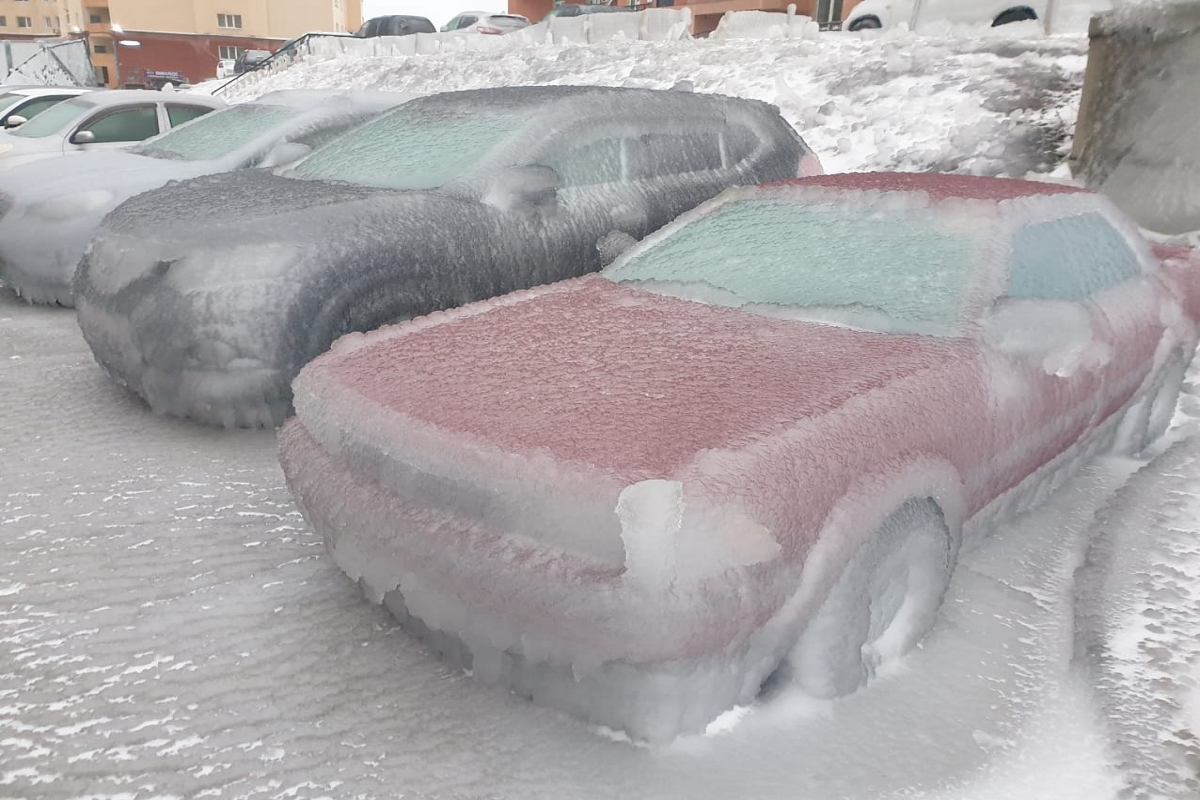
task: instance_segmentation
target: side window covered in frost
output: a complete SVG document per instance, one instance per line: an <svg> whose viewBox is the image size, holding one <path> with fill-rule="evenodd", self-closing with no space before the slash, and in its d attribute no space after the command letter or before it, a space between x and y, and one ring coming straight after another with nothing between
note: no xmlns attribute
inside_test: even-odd
<svg viewBox="0 0 1200 800"><path fill-rule="evenodd" d="M720 136L717 131L694 131L686 133L650 133L628 140L628 162L630 178L645 179L680 175L721 168Z"/></svg>
<svg viewBox="0 0 1200 800"><path fill-rule="evenodd" d="M1121 234L1099 213L1091 212L1023 227L1015 235L1007 293L1010 297L1019 297L1078 301L1132 278L1140 272L1138 259Z"/></svg>
<svg viewBox="0 0 1200 800"><path fill-rule="evenodd" d="M622 176L621 159L621 143L620 139L605 138L575 144L555 150L542 158L540 163L555 170L559 178L559 185L565 188L601 184L620 180Z"/></svg>

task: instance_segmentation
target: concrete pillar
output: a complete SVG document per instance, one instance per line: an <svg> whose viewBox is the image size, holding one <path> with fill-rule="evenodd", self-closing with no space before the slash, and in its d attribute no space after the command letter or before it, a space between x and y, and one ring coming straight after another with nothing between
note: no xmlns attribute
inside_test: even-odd
<svg viewBox="0 0 1200 800"><path fill-rule="evenodd" d="M1127 6L1091 19L1089 57L1070 163L1073 173L1110 198L1144 228L1171 234L1200 230L1200 2L1191 0L1166 4Z"/></svg>

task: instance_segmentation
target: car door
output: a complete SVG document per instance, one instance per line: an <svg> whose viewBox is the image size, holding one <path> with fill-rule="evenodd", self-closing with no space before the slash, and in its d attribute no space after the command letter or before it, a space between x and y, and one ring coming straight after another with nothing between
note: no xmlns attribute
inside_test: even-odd
<svg viewBox="0 0 1200 800"><path fill-rule="evenodd" d="M1106 235L1107 222L1097 211L1045 219L1018 226L1012 236L1005 292L988 311L982 325L984 345L990 356L995 445L994 477L1006 487L1015 484L1069 448L1109 414L1132 365L1147 352L1136 343L1148 319L1115 321L1113 300L1119 293L1136 290L1140 267L1120 239Z"/></svg>
<svg viewBox="0 0 1200 800"><path fill-rule="evenodd" d="M639 240L649 232L649 223L642 187L629 179L627 155L630 134L619 123L597 124L592 120L590 125L578 124L555 134L531 154L529 163L553 168L558 178L556 213L547 218L542 232L549 271L545 276L548 281L560 280L600 268L598 244L614 230Z"/></svg>
<svg viewBox="0 0 1200 800"><path fill-rule="evenodd" d="M156 135L160 132L159 104L151 102L97 110L74 128L64 144L64 153L71 153L123 148ZM87 131L94 137L93 141L84 143L77 141L79 134Z"/></svg>

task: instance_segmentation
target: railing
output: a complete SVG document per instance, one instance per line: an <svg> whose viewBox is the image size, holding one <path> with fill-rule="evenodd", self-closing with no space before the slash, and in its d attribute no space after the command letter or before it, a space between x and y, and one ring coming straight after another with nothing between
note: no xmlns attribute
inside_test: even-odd
<svg viewBox="0 0 1200 800"><path fill-rule="evenodd" d="M272 66L290 61L300 52L302 48L306 49L311 41L326 38L353 38L353 34L323 33L308 33L287 42L277 51L267 59L239 74L235 75L220 86L213 90L214 95L224 91L232 84L252 73L271 68Z"/></svg>

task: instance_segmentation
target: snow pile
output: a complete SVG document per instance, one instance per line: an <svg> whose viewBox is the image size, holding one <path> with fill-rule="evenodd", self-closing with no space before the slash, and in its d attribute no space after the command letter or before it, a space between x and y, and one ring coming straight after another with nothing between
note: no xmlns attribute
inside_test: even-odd
<svg viewBox="0 0 1200 800"><path fill-rule="evenodd" d="M1200 795L1200 523L1200 494L1197 490L1197 476L1200 472L1200 435L1193 433L1145 466L1098 516L1091 549L1077 576L1077 657L1085 663L1114 737L1117 757L1128 786L1121 796L1141 800L1190 800Z"/></svg>
<svg viewBox="0 0 1200 800"><path fill-rule="evenodd" d="M795 14L795 6L791 5L788 12L768 12L756 10L727 12L721 18L717 27L709 37L717 40L740 39L781 39L785 38L814 39L820 34L820 27L811 17Z"/></svg>
<svg viewBox="0 0 1200 800"><path fill-rule="evenodd" d="M421 93L510 85L572 84L667 88L689 80L697 91L757 99L775 104L818 153L828 172L871 170L945 171L1017 177L1053 171L1062 164L1074 124L1086 55L1084 37L1014 38L997 33L928 37L894 30L877 37L830 33L813 40L697 40L654 42L614 40L590 45L542 45L485 53L456 52L417 57L365 57L305 58L287 70L262 78L255 76L232 84L222 96L232 101L249 99L276 88L372 88Z"/></svg>

